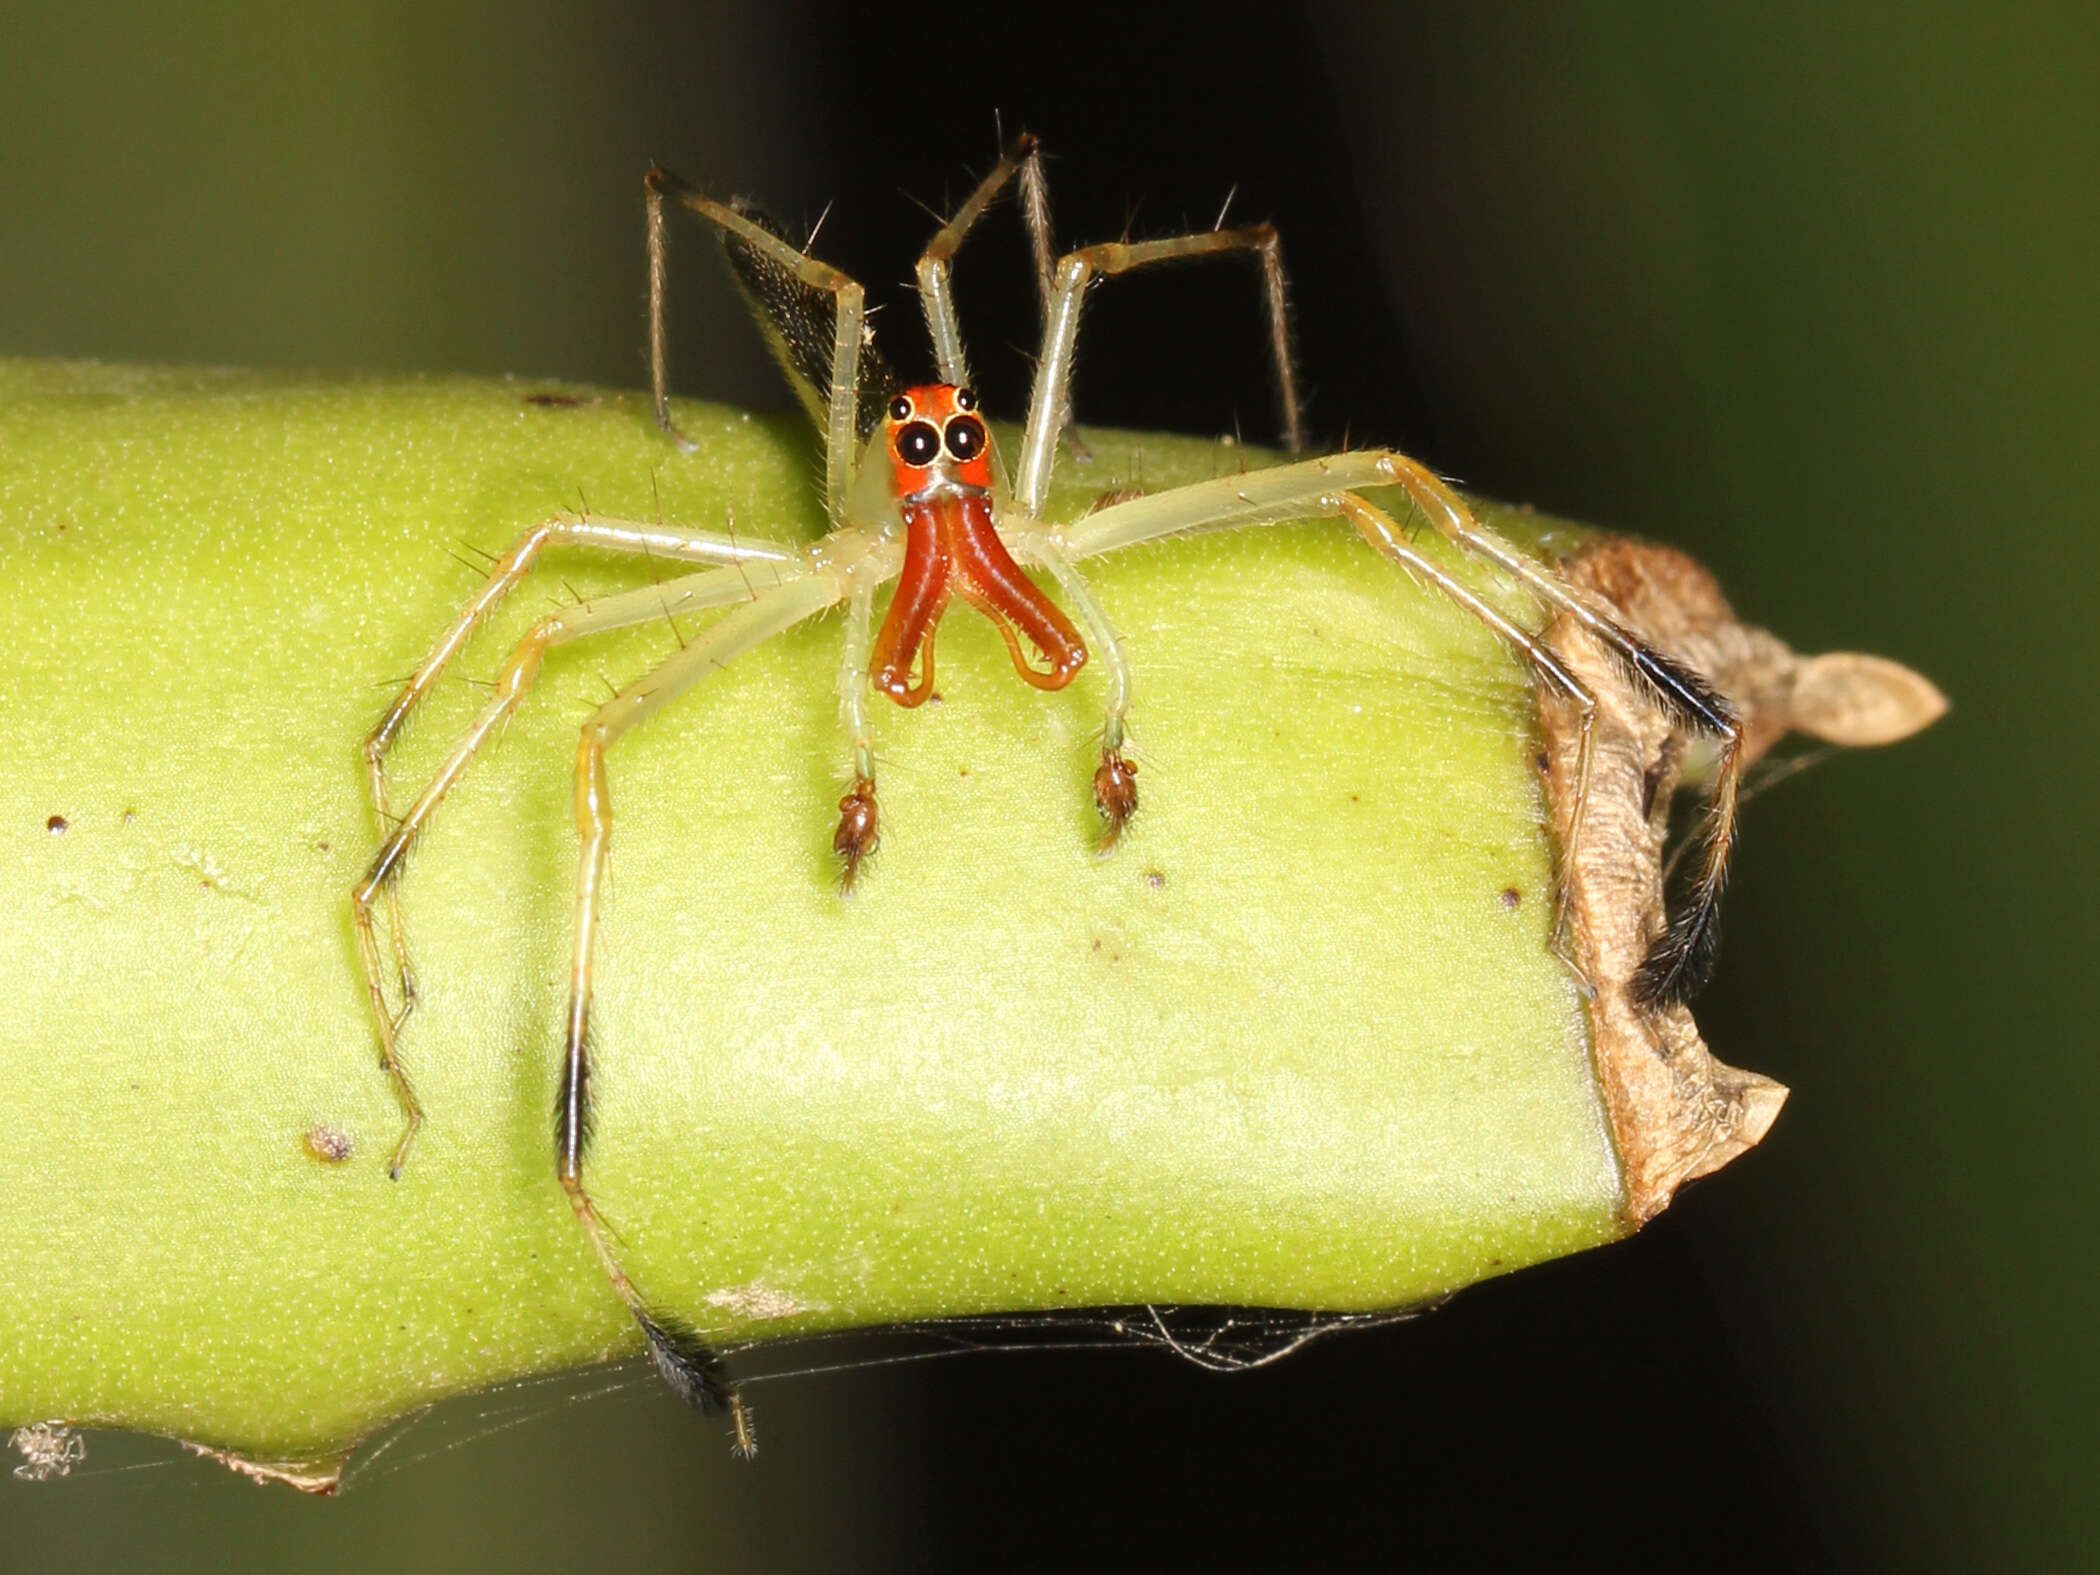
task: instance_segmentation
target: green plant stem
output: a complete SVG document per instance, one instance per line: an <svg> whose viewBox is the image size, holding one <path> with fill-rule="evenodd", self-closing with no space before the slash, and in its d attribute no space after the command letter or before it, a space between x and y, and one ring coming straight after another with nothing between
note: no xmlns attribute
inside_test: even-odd
<svg viewBox="0 0 2100 1575"><path fill-rule="evenodd" d="M1142 810L1119 850L1097 858L1090 782L1101 699L1095 674L1054 696L1018 684L993 630L962 608L941 629L941 705L879 715L885 842L856 896L840 898L828 845L850 763L834 715L838 619L820 619L737 662L615 752L613 886L599 952L597 1138L588 1175L633 1275L654 1301L723 1342L945 1314L1162 1301L1353 1309L1401 1306L1623 1233L1623 1198L1576 989L1555 954L1532 682L1489 634L1326 522L1162 544L1090 566L1134 661ZM0 1418L125 1425L277 1459L317 1459L440 1395L639 1350L554 1181L551 1123L571 927L573 732L587 703L661 659L689 629L661 625L556 653L525 711L449 802L401 887L423 997L403 1044L430 1120L399 1182L385 1168L401 1118L376 1061L346 901L375 844L358 742L479 578L471 557L566 509L806 540L818 527L815 453L795 426L697 405L680 415L701 452L673 453L632 394L550 406L513 382L303 380L239 373L0 362L0 863L9 896L1 926ZM1053 514L1138 477L1154 490L1235 468L1241 453L1218 443L1094 432L1092 466L1064 465ZM482 679L547 601L673 571L553 555L456 668ZM391 768L404 802L482 698L469 682L445 682ZM309 1151L323 1127L349 1140L340 1163Z"/></svg>

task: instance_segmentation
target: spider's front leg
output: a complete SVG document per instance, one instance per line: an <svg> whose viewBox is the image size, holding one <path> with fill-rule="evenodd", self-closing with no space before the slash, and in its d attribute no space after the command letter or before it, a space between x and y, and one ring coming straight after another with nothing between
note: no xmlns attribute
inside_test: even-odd
<svg viewBox="0 0 2100 1575"><path fill-rule="evenodd" d="M1719 750L1701 828L1697 869L1684 900L1670 908L1666 925L1635 974L1632 993L1642 1005L1683 1003L1703 987L1712 973L1719 943L1719 913L1736 832L1740 780L1746 756L1744 726L1734 707L1705 678L1626 628L1613 609L1581 591L1495 533L1435 474L1402 454L1383 455L1384 465L1436 531L1462 550L1488 560L1530 590L1543 605L1569 618L1602 647L1618 668L1682 736L1712 740ZM1583 767L1586 788L1589 757L1585 752Z"/></svg>
<svg viewBox="0 0 2100 1575"><path fill-rule="evenodd" d="M1593 698L1549 647L1502 617L1412 548L1397 523L1355 495L1358 491L1401 487L1434 529L1462 550L1488 559L1547 608L1566 615L1598 641L1645 698L1681 732L1719 740L1719 765L1705 811L1699 870L1688 902L1674 912L1631 984L1642 1004L1680 1001L1697 989L1712 965L1719 902L1734 836L1744 733L1732 707L1705 679L1624 627L1610 610L1492 532L1451 489L1419 463L1388 449L1347 453L1198 484L1115 505L1049 532L1053 544L1075 560L1171 535L1264 525L1319 516L1348 518L1373 546L1422 581L1429 582L1519 651L1540 678L1580 707L1582 722L1577 797L1562 869L1581 836L1597 709Z"/></svg>

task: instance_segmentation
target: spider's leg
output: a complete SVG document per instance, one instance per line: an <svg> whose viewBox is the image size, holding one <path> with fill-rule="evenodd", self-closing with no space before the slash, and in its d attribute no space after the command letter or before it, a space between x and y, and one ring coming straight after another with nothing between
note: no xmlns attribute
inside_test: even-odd
<svg viewBox="0 0 2100 1575"><path fill-rule="evenodd" d="M493 564L484 585L464 607L361 746L379 835L383 840L395 830L384 768L385 758L414 711L479 624L499 607L549 545L581 545L687 563L800 564L799 550L775 543L721 533L689 531L612 519L551 519L529 529ZM415 990L396 895L388 890L389 921L402 1005L393 1018L396 1030L412 1008Z"/></svg>
<svg viewBox="0 0 2100 1575"><path fill-rule="evenodd" d="M1388 455L1394 477L1438 532L1459 547L1489 560L1526 586L1541 602L1570 618L1600 644L1649 702L1681 732L1717 740L1720 755L1703 816L1698 866L1685 901L1677 905L1634 976L1634 994L1645 1005L1681 1003L1699 990L1711 975L1719 940L1719 907L1736 832L1739 789L1744 756L1744 728L1733 706L1702 677L1627 629L1608 608L1522 552L1482 523L1456 493L1426 468L1400 455Z"/></svg>
<svg viewBox="0 0 2100 1575"><path fill-rule="evenodd" d="M1086 629L1090 654L1106 676L1107 694L1100 760L1093 781L1095 801L1104 823L1101 851L1112 850L1138 805L1137 768L1125 752L1132 670L1122 641L1084 578L1067 553L1047 532L1023 530L1016 532L1013 543L1020 553L1043 564L1056 580Z"/></svg>
<svg viewBox="0 0 2100 1575"><path fill-rule="evenodd" d="M1070 410L1070 388L1082 298L1094 278L1123 274L1150 264L1236 252L1253 252L1261 266L1271 358L1282 412L1286 447L1294 454L1302 448L1302 420L1290 344L1287 292L1277 232L1268 224L1226 230L1222 229L1145 242L1111 242L1070 252L1058 262L1046 311L1043 342L1026 425L1015 493L1018 512L1032 519L1040 514L1048 489L1058 435Z"/></svg>
<svg viewBox="0 0 2100 1575"><path fill-rule="evenodd" d="M1689 904L1674 915L1635 976L1634 989L1644 1004L1682 1000L1698 987L1712 963L1718 905L1733 837L1743 732L1733 708L1705 679L1626 629L1606 606L1574 588L1486 527L1448 486L1413 460L1384 449L1347 453L1198 484L1111 506L1047 533L1072 557L1082 558L1170 535L1267 524L1305 517L1346 515L1352 491L1399 486L1407 492L1441 536L1497 565L1546 606L1571 618L1601 643L1642 694L1680 731L1720 739L1720 765L1705 815L1701 862ZM1593 721L1586 710L1577 793L1587 793ZM1580 835L1579 823L1569 832L1571 849Z"/></svg>
<svg viewBox="0 0 2100 1575"><path fill-rule="evenodd" d="M841 887L848 892L853 888L864 860L873 853L879 839L879 813L875 791L873 721L868 703L870 655L872 647L872 600L876 586L872 579L859 585L849 602L837 679L842 725L852 749L853 784L839 803L840 821L834 836L834 850L842 861Z"/></svg>
<svg viewBox="0 0 2100 1575"><path fill-rule="evenodd" d="M413 998L405 998L400 1012L389 1009L372 907L382 892L386 895L397 957L407 966L398 906L398 880L407 857L439 805L477 754L516 710L536 680L546 650L584 635L639 625L661 618L751 599L754 575L785 576L788 584L807 575L799 563L717 569L569 607L540 621L519 641L497 676L494 694L405 815L395 822L382 811L385 835L377 854L351 895L357 941L380 1043L382 1064L401 1104L407 1125L391 1159L391 1172L398 1177L423 1116L399 1058L398 1041ZM464 620L419 676L424 691L465 634L470 620Z"/></svg>
<svg viewBox="0 0 2100 1575"><path fill-rule="evenodd" d="M1517 625L1417 550L1393 518L1354 494L1344 493L1339 498L1341 513L1373 549L1396 564L1419 583L1430 585L1497 635L1522 656L1540 682L1558 691L1578 713L1578 758L1574 807L1567 818L1569 832L1560 851L1553 944L1557 954L1583 986L1585 995L1594 996L1596 990L1566 942L1572 877L1586 814L1593 762L1598 706L1595 696L1543 641Z"/></svg>
<svg viewBox="0 0 2100 1575"><path fill-rule="evenodd" d="M1051 209L1046 177L1040 152L1032 147L1019 172L1018 195L1029 237L1040 311L1047 322L1051 298L1055 258Z"/></svg>
<svg viewBox="0 0 2100 1575"><path fill-rule="evenodd" d="M654 404L659 426L687 453L696 447L676 429L670 418L664 320L667 275L664 200L666 194L692 212L720 226L731 265L776 356L826 438L826 506L833 526L843 523L868 394L866 373L881 367L879 356L863 352L865 311L863 287L847 275L788 244L753 206L718 203L671 172L655 167L645 177L650 316L649 342ZM830 296L830 322L825 322L824 297Z"/></svg>
<svg viewBox="0 0 2100 1575"><path fill-rule="evenodd" d="M1018 195L1029 237L1041 323L1048 323L1056 258L1050 199L1042 159L1038 153L1023 163L1018 184ZM1068 386L1066 403L1057 420L1061 440L1073 459L1081 463L1091 463L1092 454L1072 419Z"/></svg>
<svg viewBox="0 0 2100 1575"><path fill-rule="evenodd" d="M653 1312L619 1265L582 1178L591 1125L589 1028L593 987L593 955L612 819L605 756L613 743L695 683L753 647L838 601L843 590L838 576L815 573L786 581L725 615L662 664L600 707L582 727L576 760L574 806L580 841L570 1004L566 1024L564 1065L555 1117L558 1177L614 1289L644 1332L657 1369L686 1402L704 1410L726 1405L736 1428L739 1448L749 1450L748 1416L714 1353L690 1331Z"/></svg>
<svg viewBox="0 0 2100 1575"><path fill-rule="evenodd" d="M1004 187L1019 173L1026 212L1040 255L1047 260L1047 199L1043 192L1036 139L1025 132L1014 139L997 164L927 246L916 267L917 286L942 382L965 387L971 381L950 284L950 264L971 229ZM1039 206L1042 229L1037 230Z"/></svg>

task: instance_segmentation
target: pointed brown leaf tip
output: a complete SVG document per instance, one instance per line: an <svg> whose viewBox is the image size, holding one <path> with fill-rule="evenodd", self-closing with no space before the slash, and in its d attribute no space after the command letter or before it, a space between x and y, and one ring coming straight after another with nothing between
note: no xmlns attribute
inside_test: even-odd
<svg viewBox="0 0 2100 1575"><path fill-rule="evenodd" d="M1095 774L1093 784L1097 806L1105 824L1101 845L1103 851L1113 848L1137 806L1136 766L1115 749L1104 752L1101 764Z"/></svg>
<svg viewBox="0 0 2100 1575"><path fill-rule="evenodd" d="M863 862L876 848L879 838L879 813L872 781L857 778L851 791L839 801L840 821L834 836L834 850L843 862L841 877L842 889L849 891L853 888Z"/></svg>

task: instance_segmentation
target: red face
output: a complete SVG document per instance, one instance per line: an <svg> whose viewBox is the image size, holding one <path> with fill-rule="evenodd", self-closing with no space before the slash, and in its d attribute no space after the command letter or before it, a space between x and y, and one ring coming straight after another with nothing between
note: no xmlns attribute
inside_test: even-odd
<svg viewBox="0 0 2100 1575"><path fill-rule="evenodd" d="M892 496L901 501L925 493L930 488L945 484L989 492L992 486L989 437L972 390L942 383L910 388L894 396L888 407L887 446L892 469Z"/></svg>

